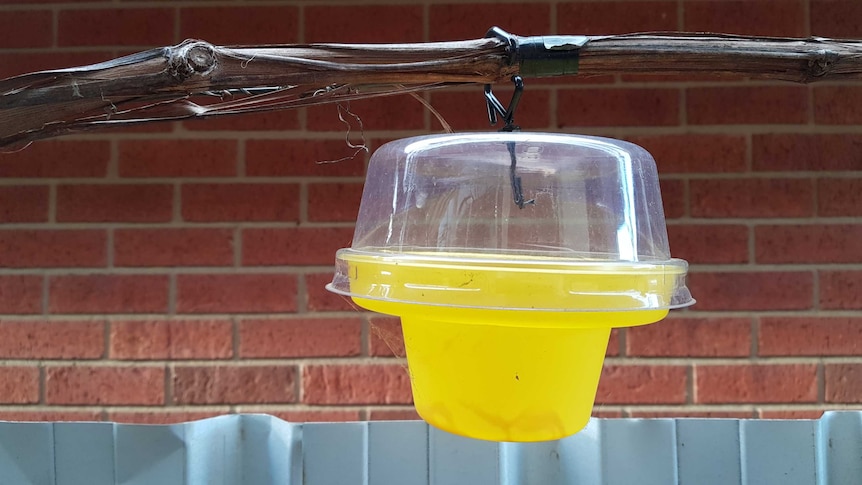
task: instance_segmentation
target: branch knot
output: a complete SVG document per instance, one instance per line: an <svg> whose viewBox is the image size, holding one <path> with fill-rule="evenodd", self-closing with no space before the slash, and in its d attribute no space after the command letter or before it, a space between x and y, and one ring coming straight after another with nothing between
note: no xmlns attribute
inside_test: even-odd
<svg viewBox="0 0 862 485"><path fill-rule="evenodd" d="M176 81L181 82L196 74L204 76L208 74L214 70L217 64L216 51L213 45L206 42L197 40L187 40L171 49L170 47L166 53L170 70L169 73Z"/></svg>

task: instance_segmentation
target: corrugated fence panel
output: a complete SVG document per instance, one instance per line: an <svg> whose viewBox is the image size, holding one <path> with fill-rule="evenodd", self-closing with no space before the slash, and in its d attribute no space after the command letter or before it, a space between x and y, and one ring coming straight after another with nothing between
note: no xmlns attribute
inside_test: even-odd
<svg viewBox="0 0 862 485"><path fill-rule="evenodd" d="M731 419L692 419L678 421L676 426L677 436L678 476L680 485L741 485L740 445L739 440L739 421Z"/></svg>
<svg viewBox="0 0 862 485"><path fill-rule="evenodd" d="M579 434L559 441L539 443L494 443L455 436L420 422L375 422L291 424L266 415L233 415L168 426L126 425L106 423L0 423L0 485L121 485L144 484L175 485L452 485L456 484L487 485L673 484L686 485L841 485L862 482L862 412L829 412L819 420L651 419L595 419Z"/></svg>

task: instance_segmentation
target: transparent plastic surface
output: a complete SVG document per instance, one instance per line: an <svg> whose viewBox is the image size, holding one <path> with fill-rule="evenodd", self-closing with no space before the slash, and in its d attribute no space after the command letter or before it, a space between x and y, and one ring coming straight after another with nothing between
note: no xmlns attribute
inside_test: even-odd
<svg viewBox="0 0 862 485"><path fill-rule="evenodd" d="M676 308L694 303L685 285L686 262L671 258L654 159L644 149L628 142L596 137L538 133L479 133L423 136L399 140L382 146L371 158L352 247L338 252L335 278L329 288L338 293L371 300L475 308L570 311L646 310Z"/></svg>
<svg viewBox="0 0 862 485"><path fill-rule="evenodd" d="M429 136L404 139L384 145L371 157L352 247L337 251L336 274L328 289L351 297L360 307L401 317L414 401L418 413L429 423L456 434L494 441L541 441L562 438L583 429L589 419L612 327L650 324L665 317L669 309L694 303L685 284L687 263L670 257L655 162L645 150L627 142L593 137L528 133L488 133Z"/></svg>

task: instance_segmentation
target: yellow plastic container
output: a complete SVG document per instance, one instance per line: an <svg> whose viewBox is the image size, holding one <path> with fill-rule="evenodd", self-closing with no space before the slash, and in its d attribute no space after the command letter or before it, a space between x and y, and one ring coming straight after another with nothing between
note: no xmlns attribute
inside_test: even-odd
<svg viewBox="0 0 862 485"><path fill-rule="evenodd" d="M370 159L352 246L338 251L334 279L327 289L352 298L362 308L401 317L416 409L430 424L460 435L495 441L541 441L565 437L582 429L590 417L611 328L655 323L671 309L694 303L685 285L686 261L671 258L654 160L645 150L630 143L603 138L542 133L470 133L409 138L384 144Z"/></svg>
<svg viewBox="0 0 862 485"><path fill-rule="evenodd" d="M484 255L407 254L384 256L342 251L339 256L348 266L351 291L373 298L352 297L359 306L378 312L401 316L415 405L421 417L436 427L461 435L497 441L541 441L562 438L581 430L590 418L611 328L652 323L664 317L669 310L626 311L641 296L661 293L668 299L685 269L677 265L641 265L567 261L550 258L490 258ZM547 309L553 304L571 311ZM404 303L423 300L426 304Z"/></svg>

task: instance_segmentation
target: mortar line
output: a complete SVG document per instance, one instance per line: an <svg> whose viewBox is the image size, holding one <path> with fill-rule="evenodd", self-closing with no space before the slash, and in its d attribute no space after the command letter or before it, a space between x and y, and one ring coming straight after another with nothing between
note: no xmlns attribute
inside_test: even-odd
<svg viewBox="0 0 862 485"><path fill-rule="evenodd" d="M371 324L367 315L365 315L361 318L360 331L360 357L367 357L371 355L370 346L371 333L370 328Z"/></svg>
<svg viewBox="0 0 862 485"><path fill-rule="evenodd" d="M240 319L236 317L231 318L232 330L232 361L240 361L241 340L240 323Z"/></svg>
<svg viewBox="0 0 862 485"><path fill-rule="evenodd" d="M38 390L37 405L47 405L46 397L46 393L47 379L46 370L44 365L40 363L38 366Z"/></svg>
<svg viewBox="0 0 862 485"><path fill-rule="evenodd" d="M564 35L559 32L558 16L559 2L556 0L552 0L548 2L549 10L549 33L553 35Z"/></svg>
<svg viewBox="0 0 862 485"><path fill-rule="evenodd" d="M759 350L760 342L759 344L760 326L761 322L759 317L752 317L750 320L751 328L750 333L751 345L750 352L750 356L752 360L759 360Z"/></svg>
<svg viewBox="0 0 862 485"><path fill-rule="evenodd" d="M309 298L307 290L307 286L305 274L302 274L297 277L296 300L296 313L301 315L302 314L308 313L308 302Z"/></svg>
<svg viewBox="0 0 862 485"><path fill-rule="evenodd" d="M237 149L236 172L238 177L242 178L246 177L247 173L247 145L245 140L237 139Z"/></svg>
<svg viewBox="0 0 862 485"><path fill-rule="evenodd" d="M161 368L168 365L215 367L228 365L236 367L250 367L273 366L280 367L303 366L352 366L356 365L402 367L407 363L405 358L356 356L354 357L312 357L241 359L236 361L225 359L214 360L203 358L183 360L172 360L168 359L140 361L134 360L89 360L85 361L65 359L39 359L39 363L50 366L73 366L77 365L96 368L111 367L131 368L137 367ZM684 367L692 365L699 367L729 366L743 368L755 366L759 367L800 365L815 366L820 363L829 365L852 364L859 364L862 360L859 356L788 356L768 357L752 360L749 356L735 357L704 357L700 356L656 357L606 357L605 364L620 367ZM29 366L34 364L33 359L3 359L0 367Z"/></svg>
<svg viewBox="0 0 862 485"><path fill-rule="evenodd" d="M176 273L170 273L168 276L168 280L169 284L168 289L168 306L167 310L165 314L169 316L177 316L177 297L178 291L177 286L177 279L178 277Z"/></svg>
<svg viewBox="0 0 862 485"><path fill-rule="evenodd" d="M233 268L239 268L242 266L242 262L243 244L242 245L243 230L238 226L234 228L232 236L233 238L232 244L233 248Z"/></svg>
<svg viewBox="0 0 862 485"><path fill-rule="evenodd" d="M179 224L183 222L182 211L182 183L178 181L174 181L172 185L172 215L170 223L172 224Z"/></svg>
<svg viewBox="0 0 862 485"><path fill-rule="evenodd" d="M301 3L297 5L297 13L298 17L297 28L297 38L299 43L305 43L305 5Z"/></svg>
<svg viewBox="0 0 862 485"><path fill-rule="evenodd" d="M112 331L114 323L111 319L107 318L103 320L103 346L104 346L102 354L99 359L102 360L109 360L112 358L111 343Z"/></svg>
<svg viewBox="0 0 862 485"><path fill-rule="evenodd" d="M47 185L48 189L48 205L47 224L56 224L57 220L57 213L58 187L56 182L52 182ZM44 227L44 223L35 223L35 227ZM10 226L10 224L4 224L4 228Z"/></svg>
<svg viewBox="0 0 862 485"><path fill-rule="evenodd" d="M756 253L756 224L749 222L745 224L747 231L747 254L749 262L748 264L752 266L757 266Z"/></svg>
<svg viewBox="0 0 862 485"><path fill-rule="evenodd" d="M298 183L299 195L299 219L298 224L303 225L307 224L309 221L308 212L308 208L309 182L305 181L301 181Z"/></svg>
<svg viewBox="0 0 862 485"><path fill-rule="evenodd" d="M671 320L690 318L706 319L715 318L749 318L755 311L758 316L765 317L796 319L801 318L816 318L829 319L833 318L852 319L862 319L862 313L858 310L842 310L844 309L814 311L810 309L804 310L780 310L732 310L676 311L667 318ZM302 313L295 311L275 311L264 314L258 313L244 312L179 313L174 317L190 320L205 320L217 318L226 319L235 316L241 318L287 319L302 318L353 318L366 314L355 309L350 310L318 311L307 313ZM0 319L10 319L25 321L41 321L47 316L53 319L75 321L86 320L93 317L91 315L68 313L54 313L49 315L42 313L21 314L11 313L0 313ZM95 316L103 318L113 318L143 320L164 318L166 314L162 312L155 313L100 313Z"/></svg>
<svg viewBox="0 0 862 485"><path fill-rule="evenodd" d="M174 370L174 365L171 363L164 365L164 401L163 406L167 407L176 404L174 401L174 396L172 383L173 379Z"/></svg>
<svg viewBox="0 0 862 485"><path fill-rule="evenodd" d="M116 183L119 178L119 142L117 138L111 138L109 141L109 155L108 164L106 168L106 176L103 178L98 178L106 183Z"/></svg>
<svg viewBox="0 0 862 485"><path fill-rule="evenodd" d="M686 376L687 380L686 385L686 404L695 404L695 395L696 387L694 382L696 377L694 369L695 365L690 365L686 367Z"/></svg>
<svg viewBox="0 0 862 485"><path fill-rule="evenodd" d="M48 317L50 314L50 279L48 275L43 273L42 275L41 290L42 288L41 311L41 317Z"/></svg>
<svg viewBox="0 0 862 485"><path fill-rule="evenodd" d="M56 6L52 10L51 28L52 30L51 47L56 49L59 45L59 40L58 42L59 34L59 10Z"/></svg>
<svg viewBox="0 0 862 485"><path fill-rule="evenodd" d="M822 361L818 364L816 373L817 385L817 403L821 404L825 403L825 367Z"/></svg>
<svg viewBox="0 0 862 485"><path fill-rule="evenodd" d="M115 228L110 227L106 229L106 270L108 271L114 268L115 252Z"/></svg>

